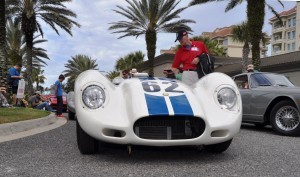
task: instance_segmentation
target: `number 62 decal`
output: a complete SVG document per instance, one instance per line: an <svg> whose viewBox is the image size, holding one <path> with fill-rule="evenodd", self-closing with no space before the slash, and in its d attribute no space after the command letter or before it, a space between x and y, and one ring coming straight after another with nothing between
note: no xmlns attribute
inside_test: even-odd
<svg viewBox="0 0 300 177"><path fill-rule="evenodd" d="M160 92L161 90L160 84L159 86L158 83L154 81L149 81L147 82L142 82L142 85L145 92ZM174 82L163 82L161 83L165 85L169 84L170 86L165 89L165 92L182 93L184 92L182 91L175 90L178 86L178 84Z"/></svg>

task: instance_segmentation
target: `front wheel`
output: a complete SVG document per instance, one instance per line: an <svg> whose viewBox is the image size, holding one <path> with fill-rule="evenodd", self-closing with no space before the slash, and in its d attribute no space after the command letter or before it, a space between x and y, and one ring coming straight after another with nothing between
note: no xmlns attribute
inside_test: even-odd
<svg viewBox="0 0 300 177"><path fill-rule="evenodd" d="M273 129L278 133L287 136L291 136L300 135L300 115L299 111L293 102L286 100L284 101L278 102L273 108L271 111L270 117L270 121Z"/></svg>
<svg viewBox="0 0 300 177"><path fill-rule="evenodd" d="M77 137L77 141L78 147L81 153L84 154L92 154L96 153L98 148L98 144L97 140L87 134L80 126L77 120L76 122L76 127Z"/></svg>
<svg viewBox="0 0 300 177"><path fill-rule="evenodd" d="M204 149L207 151L214 153L221 153L227 150L229 147L232 141L232 139L229 140L221 143L209 145L204 145Z"/></svg>

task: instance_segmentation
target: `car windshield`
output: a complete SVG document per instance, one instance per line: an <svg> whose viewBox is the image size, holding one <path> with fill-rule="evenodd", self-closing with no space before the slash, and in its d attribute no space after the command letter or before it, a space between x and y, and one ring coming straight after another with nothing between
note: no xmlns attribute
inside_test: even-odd
<svg viewBox="0 0 300 177"><path fill-rule="evenodd" d="M293 87L295 86L284 76L284 75L268 73L259 73L255 74L252 74L251 76L251 80L254 85L259 86L272 86L270 85L276 86Z"/></svg>

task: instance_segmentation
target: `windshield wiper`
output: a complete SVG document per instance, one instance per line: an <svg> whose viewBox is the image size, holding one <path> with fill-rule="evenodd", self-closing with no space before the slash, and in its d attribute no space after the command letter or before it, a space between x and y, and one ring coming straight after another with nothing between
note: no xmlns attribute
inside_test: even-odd
<svg viewBox="0 0 300 177"><path fill-rule="evenodd" d="M259 84L259 86L272 86L269 84Z"/></svg>
<svg viewBox="0 0 300 177"><path fill-rule="evenodd" d="M288 87L288 85L282 84L276 84L277 86Z"/></svg>

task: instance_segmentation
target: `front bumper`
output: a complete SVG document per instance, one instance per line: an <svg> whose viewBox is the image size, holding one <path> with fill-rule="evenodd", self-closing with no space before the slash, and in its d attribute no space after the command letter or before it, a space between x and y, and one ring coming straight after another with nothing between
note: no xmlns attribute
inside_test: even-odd
<svg viewBox="0 0 300 177"><path fill-rule="evenodd" d="M126 124L118 124L117 122L109 124L104 123L101 121L101 117L96 116L92 116L81 111L77 113L77 117L80 125L86 133L98 140L111 143L118 144L144 145L149 146L170 146L193 145L206 145L219 143L227 141L233 138L233 136L237 134L240 128L240 122L237 118L235 122L231 122L225 125L212 127L209 122L207 122L203 119L195 117L192 119L198 119L205 124L203 130L201 128L199 136L193 137L194 136L188 137L188 136L175 139L169 137L175 137L172 130L169 131L167 127L161 126L157 129L153 129L155 135L146 135L141 136L141 132L137 132L137 129L135 123L142 119L138 119L137 121ZM166 136L162 133L156 131L167 131ZM147 136L150 137L152 138L148 140ZM169 117L170 119L174 119L174 117ZM157 135L157 139L154 138L156 134ZM151 117L154 119L156 117Z"/></svg>

